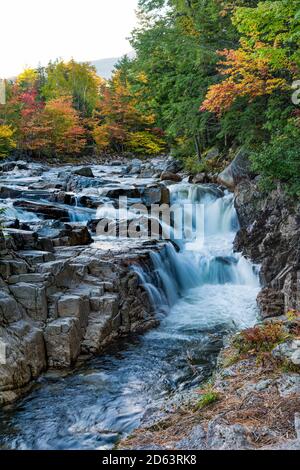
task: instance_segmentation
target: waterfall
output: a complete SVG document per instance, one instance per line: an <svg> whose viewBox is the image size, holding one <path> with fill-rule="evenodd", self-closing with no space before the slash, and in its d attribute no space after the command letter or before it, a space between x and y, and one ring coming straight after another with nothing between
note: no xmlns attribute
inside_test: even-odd
<svg viewBox="0 0 300 470"><path fill-rule="evenodd" d="M181 205L199 203L204 205L204 231L201 227L201 234L193 233L193 240L183 241L180 245L181 249L178 253L171 242L167 243L160 251L152 251L151 256L152 269L137 267L135 269L139 276L141 282L147 291L156 311L165 312L172 308L175 304L192 290L205 286L214 286L217 292L219 286L233 285L242 286L258 287L259 283L257 273L254 266L240 254L234 253L232 243L239 226L234 204L233 195L228 192L224 192L214 185L203 185L199 186L185 183L170 186L171 202ZM193 217L193 211L189 212L188 217ZM200 237L204 238L199 244Z"/></svg>

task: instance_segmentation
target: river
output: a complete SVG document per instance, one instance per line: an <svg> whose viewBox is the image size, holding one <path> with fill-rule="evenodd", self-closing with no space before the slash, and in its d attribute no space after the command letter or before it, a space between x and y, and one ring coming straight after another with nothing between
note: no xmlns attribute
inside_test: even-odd
<svg viewBox="0 0 300 470"><path fill-rule="evenodd" d="M50 371L38 379L29 395L15 404L7 406L0 412L0 448L5 449L110 449L123 437L139 426L142 421L150 420L164 409L170 408L190 391L204 383L211 375L225 335L231 332L254 324L257 316L256 299L259 288L257 269L239 254L233 253L233 242L238 226L232 195L213 186L197 186L183 182L170 186L171 200L181 205L185 203L204 205L204 242L195 238L190 244L182 243L178 253L170 242L160 253L151 253L154 269L151 273L139 266L135 267L156 308L161 321L159 326L142 336L128 338L106 350L105 354L83 363L73 370L63 373ZM85 223L89 216L89 211L75 206L72 210L72 217ZM25 222L35 217L25 211L21 215ZM112 172L112 167L105 169L101 168L101 174ZM117 166L115 176L120 171ZM115 179L114 185L121 182ZM10 184L17 184L14 179Z"/></svg>

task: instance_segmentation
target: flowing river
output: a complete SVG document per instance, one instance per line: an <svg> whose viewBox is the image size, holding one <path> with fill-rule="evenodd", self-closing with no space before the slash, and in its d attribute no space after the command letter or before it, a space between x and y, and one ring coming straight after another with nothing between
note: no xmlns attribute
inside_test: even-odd
<svg viewBox="0 0 300 470"><path fill-rule="evenodd" d="M170 187L172 201L180 205L202 203L204 207L204 234L196 234L192 242L182 244L178 253L170 242L160 253L155 252L151 254L154 268L151 272L139 266L135 268L153 303L161 320L160 326L142 336L129 338L109 348L104 355L96 357L66 373L48 372L38 379L30 395L13 405L7 406L0 412L0 447L24 449L103 449L112 448L120 438L134 430L141 422L159 414L161 409L170 407L190 390L202 384L211 374L226 333L253 325L257 317L256 298L259 288L259 283L256 269L242 256L233 252L233 242L238 226L232 195L210 185L195 186L188 183L178 183ZM75 206L72 210L74 220L85 219L79 209Z"/></svg>

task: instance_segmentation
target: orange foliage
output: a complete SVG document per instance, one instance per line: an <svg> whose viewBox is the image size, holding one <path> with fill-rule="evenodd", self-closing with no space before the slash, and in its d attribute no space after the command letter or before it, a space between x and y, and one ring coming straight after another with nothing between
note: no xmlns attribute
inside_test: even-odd
<svg viewBox="0 0 300 470"><path fill-rule="evenodd" d="M221 67L219 69L220 74L228 77L219 84L210 87L205 100L201 107L201 111L209 111L220 115L230 109L236 98L246 96L253 99L259 96L270 95L276 90L281 89L286 89L287 83L285 79L281 78L277 78L272 75L272 69L268 58L257 53L263 47L263 43L256 43L254 50L249 49L242 41L242 47L237 50L228 50L218 51L218 54L225 58L219 64Z"/></svg>

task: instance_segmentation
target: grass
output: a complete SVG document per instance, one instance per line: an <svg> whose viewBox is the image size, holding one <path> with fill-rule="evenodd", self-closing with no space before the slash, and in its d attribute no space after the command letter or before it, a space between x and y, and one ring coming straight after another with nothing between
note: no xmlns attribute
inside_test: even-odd
<svg viewBox="0 0 300 470"><path fill-rule="evenodd" d="M204 392L196 405L196 410L200 410L218 401L220 397L219 393L213 389L212 385L208 385L203 391Z"/></svg>

